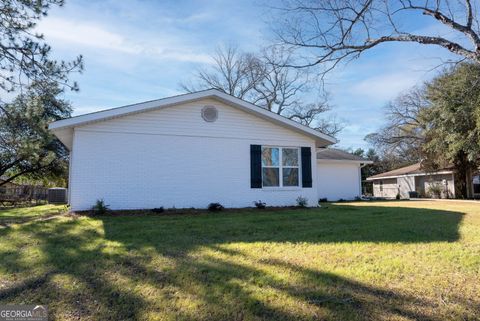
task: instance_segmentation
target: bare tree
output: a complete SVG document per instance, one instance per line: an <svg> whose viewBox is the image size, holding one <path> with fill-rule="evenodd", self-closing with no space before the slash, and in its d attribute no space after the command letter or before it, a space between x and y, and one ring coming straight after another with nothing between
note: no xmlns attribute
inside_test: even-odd
<svg viewBox="0 0 480 321"><path fill-rule="evenodd" d="M215 53L212 57L214 63L211 68L203 68L198 70L195 75L196 80L195 84L183 83L180 85L182 89L188 92L192 92L211 88L215 88L238 98L245 99L248 94L250 94L259 81L263 79L265 74L264 65L258 58L251 54L241 52L235 47L231 46L217 49Z"/></svg>
<svg viewBox="0 0 480 321"><path fill-rule="evenodd" d="M303 104L302 99L302 94L310 90L308 71L289 68L284 66L290 61L290 54L281 48L275 48L273 47L263 50L259 57L262 67L263 72L261 80L255 83L253 89L253 103L281 115L291 108L296 108Z"/></svg>
<svg viewBox="0 0 480 321"><path fill-rule="evenodd" d="M203 89L214 88L257 105L268 110L328 134L335 135L339 133L343 127L336 119L325 119L320 116L330 109L326 95L320 95L313 93L308 70L302 70L286 67L290 60L290 54L281 48L268 48L257 54L240 52L236 47L228 47L222 49L218 49L212 58L214 63L212 67L198 70L194 76L195 84L181 84L182 88L188 92L198 91Z"/></svg>
<svg viewBox="0 0 480 321"><path fill-rule="evenodd" d="M386 124L379 132L367 135L365 139L376 147L384 154L389 155L412 162L420 160L422 153L422 145L425 140L425 123L422 119L424 111L428 108L429 104L427 100L424 87L415 87L410 90L400 95L386 106Z"/></svg>
<svg viewBox="0 0 480 321"><path fill-rule="evenodd" d="M317 0L285 0L284 5L279 11L283 19L276 19L283 22L276 27L276 32L281 41L282 45L301 52L293 66L300 67L309 67L322 64L325 68L323 72L329 72L342 61L348 61L359 57L362 53L383 43L394 42L412 42L422 44L439 46L457 55L460 60L469 60L480 64L480 27L478 19L479 0ZM409 28L405 18L418 19L418 13L430 17L440 25L446 26L453 31L451 36L446 37L423 34Z"/></svg>

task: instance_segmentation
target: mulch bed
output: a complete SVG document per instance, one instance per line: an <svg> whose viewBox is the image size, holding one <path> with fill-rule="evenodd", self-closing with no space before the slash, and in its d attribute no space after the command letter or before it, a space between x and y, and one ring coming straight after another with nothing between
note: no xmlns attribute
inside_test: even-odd
<svg viewBox="0 0 480 321"><path fill-rule="evenodd" d="M303 210L314 209L309 207L287 206L283 207L267 207L263 209L258 209L254 207L246 208L227 208L220 211L210 211L206 209L187 208L183 209L166 209L162 212L157 212L152 209L124 210L110 210L105 214L99 215L90 210L88 211L82 211L70 212L69 215L74 216L84 216L95 217L99 216L106 217L133 216L178 216L182 215L193 216L217 213L237 213L257 211L264 213L265 212L272 212L298 210Z"/></svg>

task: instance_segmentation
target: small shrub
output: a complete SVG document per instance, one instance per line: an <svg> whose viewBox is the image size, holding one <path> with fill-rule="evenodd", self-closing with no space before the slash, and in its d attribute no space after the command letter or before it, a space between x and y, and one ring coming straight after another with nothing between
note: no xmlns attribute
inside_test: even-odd
<svg viewBox="0 0 480 321"><path fill-rule="evenodd" d="M346 200L342 198L341 198L336 202L346 202Z"/></svg>
<svg viewBox="0 0 480 321"><path fill-rule="evenodd" d="M396 200L400 200L401 196L400 197L400 193L397 193L396 198Z"/></svg>
<svg viewBox="0 0 480 321"><path fill-rule="evenodd" d="M260 199L259 201L255 201L254 203L257 208L260 209L265 209L266 207L266 203L261 201Z"/></svg>
<svg viewBox="0 0 480 321"><path fill-rule="evenodd" d="M103 199L98 199L95 204L92 208L92 210L95 215L102 215L106 214L109 210L109 205L106 205Z"/></svg>
<svg viewBox="0 0 480 321"><path fill-rule="evenodd" d="M443 188L442 184L438 183L433 183L428 189L428 194L433 198L441 198L442 196Z"/></svg>
<svg viewBox="0 0 480 321"><path fill-rule="evenodd" d="M223 207L220 203L210 203L208 206L208 210L212 212L216 212L220 211L224 209L224 205Z"/></svg>
<svg viewBox="0 0 480 321"><path fill-rule="evenodd" d="M320 203L324 203L328 202L328 199L326 198L320 198L318 202Z"/></svg>
<svg viewBox="0 0 480 321"><path fill-rule="evenodd" d="M151 209L152 212L155 213L162 213L164 212L164 208L163 206L161 207Z"/></svg>
<svg viewBox="0 0 480 321"><path fill-rule="evenodd" d="M361 197L357 196L355 196L354 200L356 201L360 201L363 199Z"/></svg>
<svg viewBox="0 0 480 321"><path fill-rule="evenodd" d="M296 203L298 207L302 207L303 208L307 207L308 203L308 199L304 197L300 196L298 196L296 200Z"/></svg>

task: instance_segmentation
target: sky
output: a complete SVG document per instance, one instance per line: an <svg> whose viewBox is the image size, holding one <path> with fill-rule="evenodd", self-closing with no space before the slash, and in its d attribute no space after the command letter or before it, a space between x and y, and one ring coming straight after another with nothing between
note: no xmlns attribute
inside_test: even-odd
<svg viewBox="0 0 480 321"><path fill-rule="evenodd" d="M273 41L271 11L265 3L253 0L224 1L220 0L172 1L126 0L119 1L67 0L63 8L54 7L38 26L38 30L43 33L48 44L52 45L54 58L72 60L80 53L84 56L85 68L82 74L75 74L71 77L79 83L80 92L66 92L66 97L72 104L76 115L183 93L179 83L190 81L196 69L212 63L211 56L219 46L233 45L244 51L255 51ZM366 53L359 58L331 72L326 79L325 89L329 92L332 109L324 116L334 117L342 122L345 127L339 135L337 147L346 149L369 148L364 139L366 135L379 129L384 122L386 104L400 93L433 77L437 71L431 69L440 64L440 60L450 57L444 49L413 44L385 44ZM420 16L405 21L421 32L442 32L432 20Z"/></svg>

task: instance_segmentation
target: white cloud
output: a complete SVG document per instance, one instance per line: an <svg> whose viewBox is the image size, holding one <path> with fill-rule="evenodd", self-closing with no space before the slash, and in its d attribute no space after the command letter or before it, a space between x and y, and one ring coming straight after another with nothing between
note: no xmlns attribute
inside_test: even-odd
<svg viewBox="0 0 480 321"><path fill-rule="evenodd" d="M38 26L38 30L45 35L46 39L54 41L57 47L75 46L77 51L82 51L83 48L90 49L98 49L133 55L142 55L151 58L187 62L193 62L210 63L211 59L208 55L197 50L190 45L178 43L170 36L166 36L158 34L145 41L141 42L133 40L126 35L111 31L105 26L90 22L69 20L61 18L51 17L42 21Z"/></svg>
<svg viewBox="0 0 480 321"><path fill-rule="evenodd" d="M351 87L351 91L353 94L366 96L370 99L377 101L384 101L392 99L401 92L410 88L419 82L419 75L414 73L405 73L400 72L394 73L384 74L367 78L361 81L356 83Z"/></svg>
<svg viewBox="0 0 480 321"><path fill-rule="evenodd" d="M76 22L72 20L68 20L60 18L55 18L51 17L42 21L38 28L40 32L44 33L47 39L52 39L57 42L70 45L74 44L77 45L118 51L130 53L138 53L139 49L127 42L125 38L121 35L107 30L102 26L91 23Z"/></svg>

